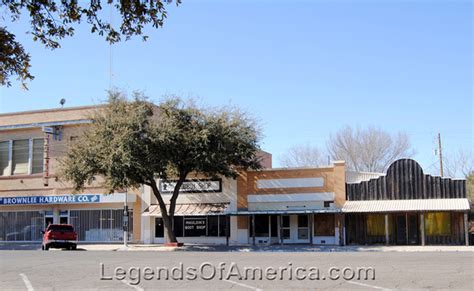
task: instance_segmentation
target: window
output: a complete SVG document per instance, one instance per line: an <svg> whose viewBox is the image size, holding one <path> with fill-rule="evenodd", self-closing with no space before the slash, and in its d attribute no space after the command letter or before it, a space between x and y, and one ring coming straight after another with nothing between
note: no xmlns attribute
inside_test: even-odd
<svg viewBox="0 0 474 291"><path fill-rule="evenodd" d="M260 237L268 237L269 235L269 216L267 215L255 215L255 236ZM252 236L253 232L253 228L252 230L253 225L251 220L250 219L251 224L250 225L250 233Z"/></svg>
<svg viewBox="0 0 474 291"><path fill-rule="evenodd" d="M370 236L384 236L385 234L385 219L383 214L368 214L367 217L367 234Z"/></svg>
<svg viewBox="0 0 474 291"><path fill-rule="evenodd" d="M451 235L451 214L447 212L440 212L436 213L427 213L425 216L425 229L426 235L431 236L447 236Z"/></svg>
<svg viewBox="0 0 474 291"><path fill-rule="evenodd" d="M9 174L8 172L9 168L9 146L10 142L8 141L3 141L5 142L0 142L0 176L10 175Z"/></svg>
<svg viewBox="0 0 474 291"><path fill-rule="evenodd" d="M44 139L33 139L32 163L32 174L41 173L43 172L44 160Z"/></svg>
<svg viewBox="0 0 474 291"><path fill-rule="evenodd" d="M207 217L203 216L197 216L195 217L184 217L184 236L189 237L195 237L206 236L207 221Z"/></svg>
<svg viewBox="0 0 474 291"><path fill-rule="evenodd" d="M29 140L15 140L17 141L13 141L13 148L12 167L12 171L13 175L22 174L28 174L29 160Z"/></svg>
<svg viewBox="0 0 474 291"><path fill-rule="evenodd" d="M222 215L216 216L175 216L173 222L173 227L174 233L176 237L225 237L226 235L227 221L226 216ZM155 218L155 237L160 238L164 237L164 227L162 218Z"/></svg>
<svg viewBox="0 0 474 291"><path fill-rule="evenodd" d="M219 217L217 216L209 216L208 219L208 236L219 236Z"/></svg>
<svg viewBox="0 0 474 291"><path fill-rule="evenodd" d="M330 204L334 203L334 201L324 201L324 207L327 208L332 206Z"/></svg>
<svg viewBox="0 0 474 291"><path fill-rule="evenodd" d="M335 234L335 218L333 214L315 214L314 217L314 228L315 236L334 236Z"/></svg>

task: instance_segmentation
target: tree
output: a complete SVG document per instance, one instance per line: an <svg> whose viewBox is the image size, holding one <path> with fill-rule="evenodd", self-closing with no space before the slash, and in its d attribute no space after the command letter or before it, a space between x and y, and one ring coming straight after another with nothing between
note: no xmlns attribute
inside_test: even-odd
<svg viewBox="0 0 474 291"><path fill-rule="evenodd" d="M474 151L470 150L460 149L458 151L445 153L444 158L444 171L447 176L455 178L460 177L467 178L470 174L474 172ZM440 166L437 163L438 171Z"/></svg>
<svg viewBox="0 0 474 291"><path fill-rule="evenodd" d="M156 106L141 98L136 98L132 101L127 101L120 93L111 93L110 102L92 117L92 125L80 139L69 151L62 164L62 177L74 185L75 190L79 191L96 176L102 176L105 180L105 185L110 193L122 189L139 187L141 184L148 185L157 199L162 215L167 242L177 242L171 226L180 189L189 174L197 173L212 177L222 176L227 177L236 177L240 170L251 168L256 169L261 168L257 156L259 149L259 135L255 122L244 113L234 108L223 108L212 111L198 106L191 102L186 103L175 97L169 99ZM176 181L170 201L164 201L155 179L172 180Z"/></svg>
<svg viewBox="0 0 474 291"><path fill-rule="evenodd" d="M283 167L318 167L327 164L327 157L325 160L325 155L320 151L318 147L308 144L304 145L296 145L289 148L284 155L280 158L280 162Z"/></svg>
<svg viewBox="0 0 474 291"><path fill-rule="evenodd" d="M392 162L400 158L410 157L414 154L408 136L402 132L392 135L378 128L370 127L363 129L358 128L354 130L351 126L346 126L333 135L331 135L327 144L327 149L330 154L332 159L337 160L345 160L348 169L355 171L380 172L384 172Z"/></svg>
<svg viewBox="0 0 474 291"><path fill-rule="evenodd" d="M0 0L0 10L5 14L2 19L9 18L12 23L17 22L22 14L27 14L31 28L31 34L35 41L39 41L48 48L53 49L60 47L59 41L63 38L73 36L75 31L74 25L86 22L90 27L92 33L97 33L101 36L105 36L106 41L112 44L118 42L123 39L127 40L134 36L141 36L144 41L149 36L143 35L143 28L150 23L153 28L162 27L167 14L165 4L173 0L157 0L149 1L121 0L61 1L52 1L34 0L30 1L18 0ZM10 78L15 75L26 89L26 81L34 79L30 72L30 57L19 42L15 39L15 35L8 31L4 25L0 30L0 86L11 86ZM114 13L120 15L120 24L117 29L107 20L103 4L109 4ZM182 0L175 0L177 6Z"/></svg>

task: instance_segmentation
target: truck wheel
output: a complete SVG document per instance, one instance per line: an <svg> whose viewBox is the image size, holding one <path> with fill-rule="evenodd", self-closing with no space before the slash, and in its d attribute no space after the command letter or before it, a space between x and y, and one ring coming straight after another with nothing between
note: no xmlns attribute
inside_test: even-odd
<svg viewBox="0 0 474 291"><path fill-rule="evenodd" d="M41 246L41 250L43 250L44 252L45 248L43 244Z"/></svg>
<svg viewBox="0 0 474 291"><path fill-rule="evenodd" d="M45 245L44 248L45 251L48 251L49 249L49 245Z"/></svg>
<svg viewBox="0 0 474 291"><path fill-rule="evenodd" d="M71 246L71 250L76 250L77 249L77 245L75 244Z"/></svg>

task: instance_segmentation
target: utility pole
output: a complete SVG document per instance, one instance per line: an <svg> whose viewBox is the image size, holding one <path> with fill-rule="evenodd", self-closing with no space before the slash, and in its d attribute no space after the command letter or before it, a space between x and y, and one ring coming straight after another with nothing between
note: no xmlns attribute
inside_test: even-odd
<svg viewBox="0 0 474 291"><path fill-rule="evenodd" d="M440 174L442 178L444 176L443 169L443 163L442 152L441 135L442 134L438 133L438 147L439 153L440 169Z"/></svg>

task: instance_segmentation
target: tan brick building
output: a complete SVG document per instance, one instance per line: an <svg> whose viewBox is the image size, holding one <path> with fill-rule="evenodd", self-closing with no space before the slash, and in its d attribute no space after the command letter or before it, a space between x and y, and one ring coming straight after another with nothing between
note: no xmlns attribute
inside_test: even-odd
<svg viewBox="0 0 474 291"><path fill-rule="evenodd" d="M70 223L76 227L80 241L94 241L107 242L120 241L124 238L122 225L124 213L125 193L106 195L99 179L87 186L83 193L74 193L70 185L60 180L58 176L59 162L66 152L68 148L90 123L89 116L98 108L93 106L59 109L43 110L6 114L0 114L0 241L34 241L41 238L40 232L48 223ZM126 200L130 211L130 239L137 242L140 238L140 190L130 190Z"/></svg>

